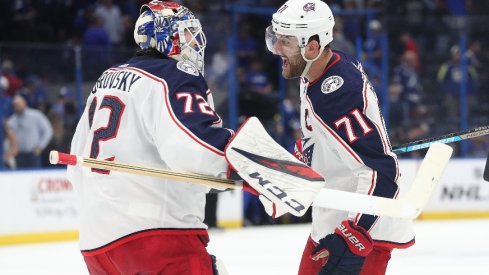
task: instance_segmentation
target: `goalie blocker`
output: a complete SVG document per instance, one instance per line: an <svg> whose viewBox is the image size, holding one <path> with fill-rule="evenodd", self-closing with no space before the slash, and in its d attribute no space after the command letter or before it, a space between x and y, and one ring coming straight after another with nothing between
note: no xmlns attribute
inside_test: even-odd
<svg viewBox="0 0 489 275"><path fill-rule="evenodd" d="M235 171L252 187L259 193L265 197L259 197L268 212L273 203L277 204L280 209L281 214L288 212L296 216L300 216L304 215L318 193L325 186L325 181L323 177L292 155L272 139L256 117L251 117L242 125L234 137L230 141L225 150L226 159Z"/></svg>
<svg viewBox="0 0 489 275"><path fill-rule="evenodd" d="M416 218L426 205L452 154L452 148L444 144L438 143L431 146L419 169L411 188L403 198L395 199L372 196L324 188L326 182L319 174L296 158L273 140L268 134L257 118L251 117L244 123L225 149L226 158L232 167L248 184L261 194L260 199L269 215L277 217L286 212L290 213L296 216L303 216L312 203L316 206L376 215L380 215L412 219Z"/></svg>

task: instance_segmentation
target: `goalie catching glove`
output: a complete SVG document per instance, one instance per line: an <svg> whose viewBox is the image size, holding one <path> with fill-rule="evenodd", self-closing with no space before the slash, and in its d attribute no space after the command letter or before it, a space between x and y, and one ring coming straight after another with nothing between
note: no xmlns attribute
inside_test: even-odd
<svg viewBox="0 0 489 275"><path fill-rule="evenodd" d="M320 271L319 275L350 274L360 274L361 271L366 258L373 249L373 241L368 232L363 228L355 224L349 220L345 220L335 229L335 233L326 236L320 240L318 245L312 252L311 258L316 261L321 259L327 257L327 261Z"/></svg>

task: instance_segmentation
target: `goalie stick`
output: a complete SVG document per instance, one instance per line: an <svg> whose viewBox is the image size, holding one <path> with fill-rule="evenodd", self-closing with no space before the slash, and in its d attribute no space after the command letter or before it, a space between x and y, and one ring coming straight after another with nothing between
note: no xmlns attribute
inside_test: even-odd
<svg viewBox="0 0 489 275"><path fill-rule="evenodd" d="M452 153L452 148L443 144L433 144L429 150L419 169L415 179L409 191L406 196L400 199L393 199L323 188L319 193L315 199L313 205L321 207L368 214L379 216L387 216L410 219L415 219L421 212L427 203ZM243 182L196 174L183 173L167 170L89 158L62 153L55 151L50 151L50 164L77 165L82 165L88 167L157 177L206 185L215 188L229 190L239 190L243 188Z"/></svg>
<svg viewBox="0 0 489 275"><path fill-rule="evenodd" d="M51 164L71 165L73 166L80 165L92 168L130 173L135 174L158 177L167 179L183 181L201 185L205 185L219 189L238 189L242 188L242 182L198 174L183 173L174 171L128 164L104 160L89 158L63 153L54 150L50 151L49 159Z"/></svg>
<svg viewBox="0 0 489 275"><path fill-rule="evenodd" d="M328 208L340 209L348 205L352 212L357 212L375 215L374 212L381 212L385 215L395 217L415 219L422 211L428 202L451 156L453 150L450 146L439 143L431 145L423 160L410 189L404 197L397 200L379 197L375 197L375 199L369 200L357 193L351 193L343 191L337 191L334 198L330 194L321 191L314 202L314 206L320 206L327 207L322 204L329 200L336 200L336 205L332 206L328 206ZM351 203L353 199L355 203Z"/></svg>

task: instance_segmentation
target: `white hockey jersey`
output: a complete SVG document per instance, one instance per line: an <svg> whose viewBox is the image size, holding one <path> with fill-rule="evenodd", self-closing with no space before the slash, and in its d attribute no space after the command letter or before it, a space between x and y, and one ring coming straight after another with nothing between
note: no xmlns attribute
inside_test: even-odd
<svg viewBox="0 0 489 275"><path fill-rule="evenodd" d="M320 78L311 83L301 80L301 125L303 136L298 148L302 157L311 167L325 178L327 188L391 198L398 197L403 188L399 184L399 173L397 157L392 151L374 90L363 71L359 62L340 52L333 51L333 57ZM408 247L415 243L411 221L328 209L313 207L313 222L311 236L313 240L317 242L326 235L332 233L342 220L349 218L369 231L376 245L390 247Z"/></svg>
<svg viewBox="0 0 489 275"><path fill-rule="evenodd" d="M214 111L212 96L203 78L194 65L181 61L144 56L136 56L124 64L110 68L101 75L92 90L72 141L71 153L81 156L178 171L218 176L226 172L227 166L223 151L233 132L221 127L222 121ZM206 234L207 226L203 223L204 215L205 195L210 189L204 186L153 177L79 167L68 167L68 175L79 194L81 204L80 243L82 252L91 253L105 249L117 240L130 239L142 232L146 234Z"/></svg>

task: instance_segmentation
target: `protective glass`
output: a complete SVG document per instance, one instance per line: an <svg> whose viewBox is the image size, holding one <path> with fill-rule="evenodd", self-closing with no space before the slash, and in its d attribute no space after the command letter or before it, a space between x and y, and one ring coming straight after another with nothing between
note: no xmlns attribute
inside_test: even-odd
<svg viewBox="0 0 489 275"><path fill-rule="evenodd" d="M279 54L290 55L299 53L300 49L297 37L278 34L274 32L272 26L268 26L265 31L265 37L266 43L268 50L274 54L278 55Z"/></svg>

